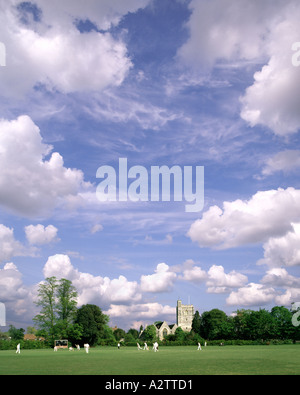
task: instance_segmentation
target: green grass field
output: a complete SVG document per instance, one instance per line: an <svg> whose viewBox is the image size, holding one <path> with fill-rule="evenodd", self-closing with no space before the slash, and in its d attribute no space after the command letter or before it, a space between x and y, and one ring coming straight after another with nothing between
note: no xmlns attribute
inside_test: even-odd
<svg viewBox="0 0 300 395"><path fill-rule="evenodd" d="M87 355L83 349L79 351L60 350L56 353L52 350L21 350L21 354L16 354L14 350L6 351L0 351L0 375L130 375L252 375L300 375L300 347L296 345L281 345L279 346L239 346L207 347L200 351L195 347L161 347L157 354L152 351L140 351L132 347L124 347L119 350L117 348L105 347L92 348Z"/></svg>

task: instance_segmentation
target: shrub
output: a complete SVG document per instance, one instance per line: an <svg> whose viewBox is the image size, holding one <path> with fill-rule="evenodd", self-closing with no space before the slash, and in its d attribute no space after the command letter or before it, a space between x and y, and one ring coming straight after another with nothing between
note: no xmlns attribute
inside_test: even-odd
<svg viewBox="0 0 300 395"><path fill-rule="evenodd" d="M34 340L29 340L23 341L25 340L20 341L16 340L0 340L0 350L15 350L16 348L18 343L20 343L21 350L24 349L28 350L31 349L42 349L49 348L48 344L44 341Z"/></svg>

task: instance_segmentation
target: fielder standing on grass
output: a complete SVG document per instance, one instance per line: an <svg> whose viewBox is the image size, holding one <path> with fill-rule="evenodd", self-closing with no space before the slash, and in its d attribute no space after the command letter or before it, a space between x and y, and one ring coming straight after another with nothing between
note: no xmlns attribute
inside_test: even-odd
<svg viewBox="0 0 300 395"><path fill-rule="evenodd" d="M158 350L158 344L156 341L153 345L154 352L157 352Z"/></svg>

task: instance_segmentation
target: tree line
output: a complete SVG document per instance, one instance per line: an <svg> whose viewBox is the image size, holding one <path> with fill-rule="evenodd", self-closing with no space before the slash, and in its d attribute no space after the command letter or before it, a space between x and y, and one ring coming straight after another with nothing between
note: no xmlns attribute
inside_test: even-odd
<svg viewBox="0 0 300 395"><path fill-rule="evenodd" d="M192 325L192 330L204 339L211 340L216 340L220 339L227 340L245 340L254 341L261 340L265 341L270 340L284 340L289 339L295 341L300 340L300 327L294 325L292 320L294 312L282 306L275 306L269 311L265 309L259 309L258 311L241 309L243 310L237 310L233 316L228 316L222 311L218 309L214 309L203 313L201 316L197 310L195 314Z"/></svg>
<svg viewBox="0 0 300 395"><path fill-rule="evenodd" d="M41 310L33 319L37 328L31 328L38 338L43 338L48 346L53 346L55 340L68 339L72 345L88 343L92 345L113 345L121 340L128 345L135 345L137 341L151 343L157 340L155 325L150 325L145 328L141 327L139 331L132 328L127 331L120 328L113 330L109 326L109 317L103 313L100 307L89 303L77 308L77 292L71 281L66 279L58 279L54 276L48 278L39 286L36 304ZM294 313L286 308L275 306L270 312L264 309L256 310L239 310L232 316L227 316L225 312L218 309L203 312L201 316L197 310L194 316L191 331L186 333L179 326L174 333L165 337L162 343L168 345L191 344L207 341L211 343L223 341L246 341L251 342L256 341L265 342L269 340L283 341L287 340L294 341L300 340L300 326L293 325L292 318ZM11 325L8 335L10 339L17 341L21 340L25 332L22 328L18 330ZM0 333L0 341L6 337Z"/></svg>

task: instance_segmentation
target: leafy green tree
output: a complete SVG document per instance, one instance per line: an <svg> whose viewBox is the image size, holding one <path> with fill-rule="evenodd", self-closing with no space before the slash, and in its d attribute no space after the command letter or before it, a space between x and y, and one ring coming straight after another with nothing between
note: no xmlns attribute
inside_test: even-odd
<svg viewBox="0 0 300 395"><path fill-rule="evenodd" d="M182 328L181 327L177 327L175 331L175 340L181 342L185 340L186 336L186 335Z"/></svg>
<svg viewBox="0 0 300 395"><path fill-rule="evenodd" d="M272 338L276 337L275 336L275 322L273 317L268 311L264 309L260 309L259 311L253 312L254 317L255 315L257 328L256 329L256 338L258 339L260 338L264 340Z"/></svg>
<svg viewBox="0 0 300 395"><path fill-rule="evenodd" d="M156 340L156 329L154 325L150 325L146 327L141 336L142 339L147 342L152 342Z"/></svg>
<svg viewBox="0 0 300 395"><path fill-rule="evenodd" d="M34 334L35 335L37 331L34 327L30 326L28 326L27 329L27 334Z"/></svg>
<svg viewBox="0 0 300 395"><path fill-rule="evenodd" d="M222 322L227 321L227 317L226 314L222 311L218 309L213 309L213 310L206 312L203 313L201 317L201 321L200 334L203 338L212 340L214 339L218 339L222 338Z"/></svg>
<svg viewBox="0 0 300 395"><path fill-rule="evenodd" d="M132 343L136 341L136 338L131 334L133 333L128 333L128 331L125 335L125 339L124 337L126 343L132 342Z"/></svg>
<svg viewBox="0 0 300 395"><path fill-rule="evenodd" d="M57 298L57 317L63 330L67 332L69 325L73 323L77 312L77 297L78 295L76 290L71 281L66 279L61 279L58 284L56 292Z"/></svg>
<svg viewBox="0 0 300 395"><path fill-rule="evenodd" d="M0 331L0 340L9 340L9 338L8 333L4 333Z"/></svg>
<svg viewBox="0 0 300 395"><path fill-rule="evenodd" d="M130 328L127 333L127 334L132 336L134 340L138 339L139 338L139 334L138 330L131 328Z"/></svg>
<svg viewBox="0 0 300 395"><path fill-rule="evenodd" d="M185 340L187 341L194 342L195 344L199 342L203 344L204 344L204 340L200 335L196 333L192 330L190 332L185 334Z"/></svg>
<svg viewBox="0 0 300 395"><path fill-rule="evenodd" d="M82 327L82 343L90 343L90 346L97 344L98 340L104 338L106 330L106 325L108 324L109 318L107 315L103 314L101 310L98 306L91 304L86 304L77 310L77 314L75 322Z"/></svg>
<svg viewBox="0 0 300 395"><path fill-rule="evenodd" d="M111 328L107 325L105 325L103 331L103 339L104 339L108 341L110 341L110 343L114 344L116 340L114 336L114 332L113 332L112 328Z"/></svg>
<svg viewBox="0 0 300 395"><path fill-rule="evenodd" d="M199 312L200 311L196 311L194 316L193 318L192 325L192 329L195 333L200 334L201 326L201 318Z"/></svg>
<svg viewBox="0 0 300 395"><path fill-rule="evenodd" d="M118 341L125 338L126 333L123 329L119 328L117 328L113 333L116 340L118 340Z"/></svg>
<svg viewBox="0 0 300 395"><path fill-rule="evenodd" d="M69 340L71 344L78 344L81 342L82 334L82 329L81 325L80 325L76 323L69 325L67 330L65 333L65 337L62 333L60 338L64 338Z"/></svg>
<svg viewBox="0 0 300 395"><path fill-rule="evenodd" d="M242 310L236 310L236 315L234 318L234 323L236 338L239 339L247 339L246 332L247 334L247 315L251 313L251 310L240 309Z"/></svg>
<svg viewBox="0 0 300 395"><path fill-rule="evenodd" d="M55 339L68 338L72 336L79 336L80 331L80 327L73 327L73 324L77 309L77 293L75 288L69 280L63 279L58 280L55 276L46 279L39 287L36 305L41 308L40 313L35 316L33 320L39 328L39 332L41 333L53 343Z"/></svg>
<svg viewBox="0 0 300 395"><path fill-rule="evenodd" d="M226 340L227 339L235 339L235 328L234 321L233 317L227 317L226 320L221 321L219 325L219 338L222 339Z"/></svg>
<svg viewBox="0 0 300 395"><path fill-rule="evenodd" d="M56 291L58 286L56 277L52 277L46 278L45 282L43 282L39 285L38 294L38 299L36 303L37 306L41 307L40 313L35 316L33 320L42 331L48 335L54 343L55 334L56 314L57 314L56 295Z"/></svg>
<svg viewBox="0 0 300 395"><path fill-rule="evenodd" d="M274 322L273 318L269 312L264 309L260 309L259 311L247 310L243 310L239 312L239 338L246 340L267 339L274 338Z"/></svg>
<svg viewBox="0 0 300 395"><path fill-rule="evenodd" d="M170 341L175 341L176 339L175 334L170 334L166 336L165 339L165 340Z"/></svg>
<svg viewBox="0 0 300 395"><path fill-rule="evenodd" d="M294 328L292 324L292 312L286 308L282 306L281 307L277 306L276 306L271 309L271 313L270 313L274 320L274 328L275 328L274 332L276 338L280 339L284 339L293 338Z"/></svg>
<svg viewBox="0 0 300 395"><path fill-rule="evenodd" d="M10 325L8 332L8 334L11 339L11 340L15 340L20 341L24 339L24 335L25 331L23 328L18 329L16 328L12 325Z"/></svg>

